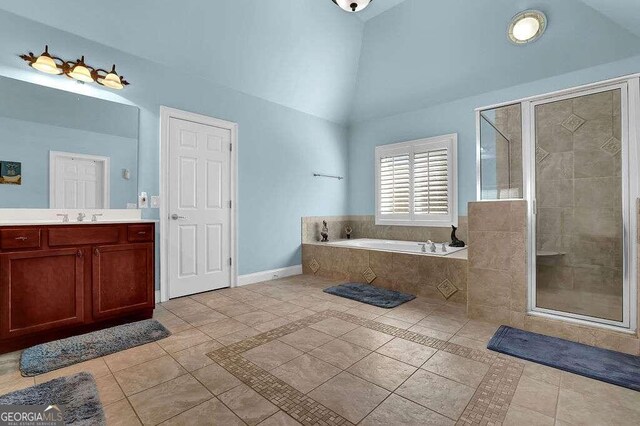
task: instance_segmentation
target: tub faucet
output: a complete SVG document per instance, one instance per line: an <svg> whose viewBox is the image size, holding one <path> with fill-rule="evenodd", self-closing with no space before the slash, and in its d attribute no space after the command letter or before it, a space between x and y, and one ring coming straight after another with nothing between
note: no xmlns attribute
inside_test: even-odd
<svg viewBox="0 0 640 426"><path fill-rule="evenodd" d="M78 214L77 221L79 222L83 222L86 216L85 213L81 212Z"/></svg>
<svg viewBox="0 0 640 426"><path fill-rule="evenodd" d="M422 253L426 253L427 249L426 251L426 243L418 243L418 245L422 247L421 248Z"/></svg>
<svg viewBox="0 0 640 426"><path fill-rule="evenodd" d="M433 253L437 253L435 252L437 251L435 243L432 242L430 247L430 251Z"/></svg>
<svg viewBox="0 0 640 426"><path fill-rule="evenodd" d="M69 219L68 214L58 214L55 216L62 217L62 222L64 223L68 223L69 221Z"/></svg>
<svg viewBox="0 0 640 426"><path fill-rule="evenodd" d="M441 247L442 252L446 253L447 252L446 243L442 243L442 249Z"/></svg>

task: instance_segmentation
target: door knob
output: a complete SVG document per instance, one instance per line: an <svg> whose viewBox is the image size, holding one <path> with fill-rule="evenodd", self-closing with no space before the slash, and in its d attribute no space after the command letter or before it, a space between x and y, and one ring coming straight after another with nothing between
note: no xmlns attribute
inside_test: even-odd
<svg viewBox="0 0 640 426"><path fill-rule="evenodd" d="M174 213L174 214L171 215L171 219L173 220L184 219L186 218L183 216L179 216L179 215Z"/></svg>

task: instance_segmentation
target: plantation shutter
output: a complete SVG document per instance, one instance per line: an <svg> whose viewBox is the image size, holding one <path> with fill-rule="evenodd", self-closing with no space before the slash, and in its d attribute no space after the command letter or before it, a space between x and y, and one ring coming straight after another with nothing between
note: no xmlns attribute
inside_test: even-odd
<svg viewBox="0 0 640 426"><path fill-rule="evenodd" d="M380 206L379 210L381 215L398 214L408 214L410 211L410 186L411 182L410 175L410 154L404 154L380 158Z"/></svg>
<svg viewBox="0 0 640 426"><path fill-rule="evenodd" d="M414 209L413 213L416 215L449 215L449 182L448 149L434 149L423 152L416 152L414 155L414 172L413 176L414 198Z"/></svg>

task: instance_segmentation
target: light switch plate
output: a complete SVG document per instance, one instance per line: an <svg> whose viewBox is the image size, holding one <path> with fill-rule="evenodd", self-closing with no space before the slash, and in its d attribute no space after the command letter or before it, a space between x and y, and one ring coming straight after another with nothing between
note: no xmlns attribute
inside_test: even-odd
<svg viewBox="0 0 640 426"><path fill-rule="evenodd" d="M141 192L139 196L138 202L138 206L140 209L147 208L148 208L148 196L146 192Z"/></svg>
<svg viewBox="0 0 640 426"><path fill-rule="evenodd" d="M160 208L160 202L161 204L160 197L161 196L157 196L157 195L155 196L151 196L150 198L150 202L151 208Z"/></svg>

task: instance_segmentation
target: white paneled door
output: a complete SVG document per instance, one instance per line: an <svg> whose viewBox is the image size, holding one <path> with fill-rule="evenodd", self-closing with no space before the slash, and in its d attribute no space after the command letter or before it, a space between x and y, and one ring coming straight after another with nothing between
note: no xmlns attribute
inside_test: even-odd
<svg viewBox="0 0 640 426"><path fill-rule="evenodd" d="M168 185L169 241L168 255L169 269L169 297L174 298L231 286L230 226L231 222L230 182L231 136L230 130L171 117L169 123L168 163L169 167Z"/></svg>
<svg viewBox="0 0 640 426"><path fill-rule="evenodd" d="M65 209L100 209L109 208L109 158L60 152L50 152L50 208Z"/></svg>

